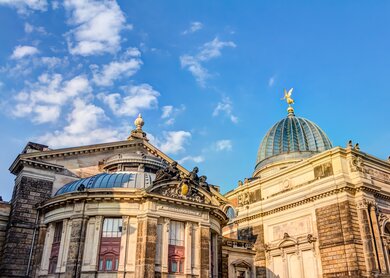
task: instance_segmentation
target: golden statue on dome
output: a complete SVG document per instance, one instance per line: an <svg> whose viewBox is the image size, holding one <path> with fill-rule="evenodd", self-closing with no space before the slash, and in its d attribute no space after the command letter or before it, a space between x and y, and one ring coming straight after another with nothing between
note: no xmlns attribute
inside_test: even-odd
<svg viewBox="0 0 390 278"><path fill-rule="evenodd" d="M291 96L293 91L293 88L291 88L291 89L287 91L288 90L284 89L284 97L281 99L283 100L285 99L288 105L287 112L288 110L289 115L294 115L294 110L291 105L292 104L294 104L294 101Z"/></svg>

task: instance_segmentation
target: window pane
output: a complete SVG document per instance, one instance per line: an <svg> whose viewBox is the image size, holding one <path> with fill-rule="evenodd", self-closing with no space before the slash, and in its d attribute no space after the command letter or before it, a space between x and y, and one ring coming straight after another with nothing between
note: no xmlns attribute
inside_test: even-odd
<svg viewBox="0 0 390 278"><path fill-rule="evenodd" d="M173 272L177 272L177 262L173 261L171 265L171 271Z"/></svg>
<svg viewBox="0 0 390 278"><path fill-rule="evenodd" d="M105 237L121 237L122 225L122 218L108 218L104 219L103 231L102 236Z"/></svg>
<svg viewBox="0 0 390 278"><path fill-rule="evenodd" d="M115 261L115 270L118 270L119 261L117 258Z"/></svg>
<svg viewBox="0 0 390 278"><path fill-rule="evenodd" d="M99 262L99 270L103 270L103 259L100 259Z"/></svg>
<svg viewBox="0 0 390 278"><path fill-rule="evenodd" d="M106 262L106 269L107 271L112 270L112 260L111 259L107 259Z"/></svg>

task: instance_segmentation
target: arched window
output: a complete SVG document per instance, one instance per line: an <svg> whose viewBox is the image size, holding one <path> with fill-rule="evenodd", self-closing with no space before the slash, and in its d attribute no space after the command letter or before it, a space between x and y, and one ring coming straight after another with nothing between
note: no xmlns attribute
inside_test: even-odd
<svg viewBox="0 0 390 278"><path fill-rule="evenodd" d="M234 209L232 207L228 207L227 211L226 209L226 214L229 219L229 221L233 220L235 217L236 216L235 213Z"/></svg>

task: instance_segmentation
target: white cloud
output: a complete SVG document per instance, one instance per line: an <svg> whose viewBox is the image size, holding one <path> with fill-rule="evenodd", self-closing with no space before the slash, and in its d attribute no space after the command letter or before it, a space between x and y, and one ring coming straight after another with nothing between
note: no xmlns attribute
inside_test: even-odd
<svg viewBox="0 0 390 278"><path fill-rule="evenodd" d="M12 55L11 56L12 59L20 59L27 56L31 56L36 54L39 52L37 48L32 46L22 46L20 45L16 47L15 48Z"/></svg>
<svg viewBox="0 0 390 278"><path fill-rule="evenodd" d="M46 11L47 9L47 1L45 0L0 0L0 5L6 5L11 7L16 8L17 12L21 14L27 14L29 10L40 11Z"/></svg>
<svg viewBox="0 0 390 278"><path fill-rule="evenodd" d="M139 58L140 54L139 50L135 48L130 48L125 52L125 57L118 61L112 61L111 63L104 65L101 69L96 65L91 66L93 73L93 80L97 85L102 86L109 86L113 85L114 80L118 79L122 77L129 77L133 75L141 68L142 62Z"/></svg>
<svg viewBox="0 0 390 278"><path fill-rule="evenodd" d="M202 48L200 53L197 56L199 60L203 61L207 61L213 58L215 58L221 56L221 50L225 47L230 47L235 48L236 46L234 42L230 41L221 41L216 37L215 39L211 41L204 44Z"/></svg>
<svg viewBox="0 0 390 278"><path fill-rule="evenodd" d="M274 76L273 76L269 78L268 83L268 87L272 87L274 85L276 77Z"/></svg>
<svg viewBox="0 0 390 278"><path fill-rule="evenodd" d="M53 68L63 63L63 60L57 57L42 57L40 60L41 62L49 68Z"/></svg>
<svg viewBox="0 0 390 278"><path fill-rule="evenodd" d="M211 76L201 63L203 63L215 58L221 56L221 50L226 47L230 47L235 48L236 44L231 41L220 41L217 37L211 41L204 44L200 50L200 52L194 56L190 55L184 55L180 56L181 67L189 70L201 87L205 86L205 81Z"/></svg>
<svg viewBox="0 0 390 278"><path fill-rule="evenodd" d="M200 86L204 87L206 79L210 76L208 73L207 69L204 68L200 63L197 58L194 57L189 55L182 55L184 56L180 56L181 67L183 68L187 68L195 78L197 82L198 82Z"/></svg>
<svg viewBox="0 0 390 278"><path fill-rule="evenodd" d="M221 102L219 102L214 110L212 115L215 116L217 116L223 113L227 116L228 116L230 120L234 123L237 123L238 121L238 117L233 114L233 108L232 103L230 99L226 97L227 98L223 98Z"/></svg>
<svg viewBox="0 0 390 278"><path fill-rule="evenodd" d="M215 147L216 145L216 150L219 151L224 151L224 150L228 151L232 150L232 144L231 140L226 140L226 139L224 140L220 140L216 142Z"/></svg>
<svg viewBox="0 0 390 278"><path fill-rule="evenodd" d="M157 107L158 100L156 99L159 97L160 93L153 89L153 87L148 84L143 84L139 85L132 85L127 88L127 95L123 97L120 93L107 94L99 94L98 97L100 99L109 106L113 113L118 116L134 116L138 114L141 109L152 109Z"/></svg>
<svg viewBox="0 0 390 278"><path fill-rule="evenodd" d="M168 132L163 132L163 138L157 138L153 136L150 134L148 134L148 137L153 145L157 146L160 150L167 154L175 154L181 152L185 150L185 144L187 144L189 139L191 138L191 133L187 131L170 131Z"/></svg>
<svg viewBox="0 0 390 278"><path fill-rule="evenodd" d="M40 26L34 26L28 23L25 23L24 30L25 32L29 34L30 33L35 32L43 34L46 34L46 31L44 27Z"/></svg>
<svg viewBox="0 0 390 278"><path fill-rule="evenodd" d="M166 121L164 122L166 125L170 125L174 124L176 116L185 110L185 106L183 105L179 106L181 107L176 108L171 105L166 105L168 106L164 106L161 108L162 112L161 119L163 119Z"/></svg>
<svg viewBox="0 0 390 278"><path fill-rule="evenodd" d="M86 145L101 142L117 141L124 138L125 134L122 134L120 130L107 127L100 127L100 123L106 119L103 109L93 104L84 101L80 99L76 99L73 103L73 109L67 119L68 123L63 130L57 130L39 137L38 140L54 148L62 147Z"/></svg>
<svg viewBox="0 0 390 278"><path fill-rule="evenodd" d="M38 78L38 82L31 84L15 96L16 105L12 112L13 115L17 117L29 117L32 121L36 123L55 122L59 118L62 106L66 105L73 98L87 94L91 92L91 88L88 81L85 76L77 76L71 79L72 80L63 81L62 75L58 74L48 75L50 74L43 74Z"/></svg>
<svg viewBox="0 0 390 278"><path fill-rule="evenodd" d="M164 119L169 118L170 114L171 115L173 111L173 106L169 105L170 106L163 106L162 109L162 113L161 118Z"/></svg>
<svg viewBox="0 0 390 278"><path fill-rule="evenodd" d="M120 34L121 30L128 29L124 15L116 1L108 0L99 1L89 0L65 0L64 7L71 16L67 23L75 27L66 34L68 42L68 47L71 54L84 56L101 54L106 53L115 53L120 47L120 43L121 39Z"/></svg>
<svg viewBox="0 0 390 278"><path fill-rule="evenodd" d="M186 162L191 161L197 163L205 162L203 161L205 160L203 156L186 156L181 159L177 161L179 162L177 163L182 164Z"/></svg>
<svg viewBox="0 0 390 278"><path fill-rule="evenodd" d="M189 29L185 30L182 34L184 35L188 34L193 33L202 29L203 28L203 24L201 22L195 21L197 22L191 22Z"/></svg>

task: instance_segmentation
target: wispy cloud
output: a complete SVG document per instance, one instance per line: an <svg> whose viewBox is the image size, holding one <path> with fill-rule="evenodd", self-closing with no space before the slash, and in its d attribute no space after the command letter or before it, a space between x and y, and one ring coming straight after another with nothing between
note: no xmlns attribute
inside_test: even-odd
<svg viewBox="0 0 390 278"><path fill-rule="evenodd" d="M226 97L224 98L223 98L221 102L218 103L214 110L212 115L215 116L217 116L221 114L225 114L233 123L237 123L238 121L238 117L233 114L233 106L231 101L230 98Z"/></svg>
<svg viewBox="0 0 390 278"><path fill-rule="evenodd" d="M93 79L94 83L100 86L112 86L114 81L122 77L129 77L135 74L140 68L142 64L140 57L140 53L138 49L133 48L128 50L126 55L117 61L113 61L108 64L102 66L101 68L97 65L92 65L91 68L93 72Z"/></svg>
<svg viewBox="0 0 390 278"><path fill-rule="evenodd" d="M270 77L268 81L268 87L272 87L274 84L276 80L276 76L275 75L271 77Z"/></svg>
<svg viewBox="0 0 390 278"><path fill-rule="evenodd" d="M206 81L210 76L207 70L202 64L206 62L217 57L221 56L221 50L226 47L230 47L235 48L236 44L231 41L220 41L217 36L213 41L205 43L197 54L193 56L191 55L184 55L180 56L181 67L187 69L193 75L200 86L204 87Z"/></svg>
<svg viewBox="0 0 390 278"><path fill-rule="evenodd" d="M44 27L40 26L34 26L28 23L25 23L24 30L27 34L29 34L35 32L42 34L46 34L47 33Z"/></svg>
<svg viewBox="0 0 390 278"><path fill-rule="evenodd" d="M216 149L218 151L228 151L232 150L232 142L231 140L223 139L225 140L220 140L215 143Z"/></svg>
<svg viewBox="0 0 390 278"><path fill-rule="evenodd" d="M205 158L203 156L199 155L200 156L186 156L178 160L178 163L181 164L192 161L193 162L195 163L199 163L204 162Z"/></svg>
<svg viewBox="0 0 390 278"><path fill-rule="evenodd" d="M104 94L102 93L98 95L98 98L108 105L114 114L118 116L134 116L138 114L141 109L152 109L157 108L158 100L160 93L158 91L154 90L152 86L148 84L142 84L138 85L132 85L124 88L126 92L125 97L118 93L108 94Z"/></svg>
<svg viewBox="0 0 390 278"><path fill-rule="evenodd" d="M196 32L202 29L203 28L203 24L201 22L197 21L190 23L190 27L181 33L184 35Z"/></svg>
<svg viewBox="0 0 390 278"><path fill-rule="evenodd" d="M171 125L174 124L176 116L185 110L185 106L183 105L182 105L179 107L174 107L171 105L166 105L168 106L164 106L161 108L162 112L161 119L163 119L165 124L167 125Z"/></svg>
<svg viewBox="0 0 390 278"><path fill-rule="evenodd" d="M11 56L11 58L17 60L17 59L21 59L27 56L31 56L36 54L40 52L38 50L36 47L30 46L26 46L18 45L20 46L16 46Z"/></svg>
<svg viewBox="0 0 390 278"><path fill-rule="evenodd" d="M158 147L159 149L165 153L170 154L176 154L185 150L185 146L188 142L191 137L191 133L187 131L179 130L181 131L175 131L163 132L162 134L162 138L158 137L155 137L149 134L148 133L149 140L150 138L151 143Z"/></svg>
<svg viewBox="0 0 390 278"><path fill-rule="evenodd" d="M68 24L75 27L66 34L68 42L68 47L71 54L84 56L101 54L106 53L114 53L120 49L120 43L121 39L120 32L124 29L129 29L129 25L126 25L126 20L124 15L116 1L106 0L100 1L88 0L66 0L63 5L67 11L71 15L68 21Z"/></svg>
<svg viewBox="0 0 390 278"><path fill-rule="evenodd" d="M4 5L12 7L16 9L18 13L22 14L26 14L30 11L46 11L48 6L46 0L0 0L0 5Z"/></svg>

